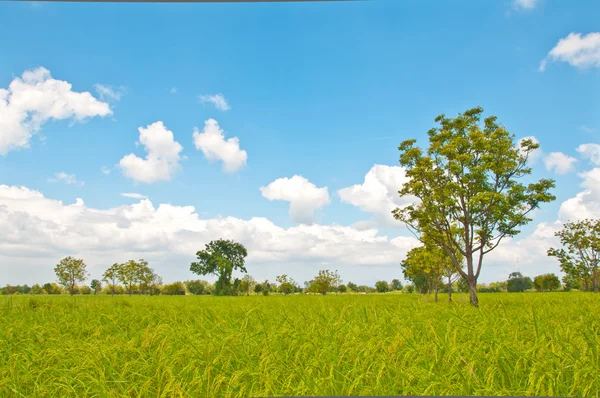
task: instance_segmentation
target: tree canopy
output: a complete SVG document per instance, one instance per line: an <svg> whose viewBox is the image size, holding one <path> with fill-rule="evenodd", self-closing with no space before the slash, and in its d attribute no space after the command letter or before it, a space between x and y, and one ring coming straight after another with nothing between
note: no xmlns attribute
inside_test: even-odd
<svg viewBox="0 0 600 398"><path fill-rule="evenodd" d="M586 219L576 222L569 222L564 225L562 230L555 233L555 236L559 237L562 245L567 249L562 248L558 249L552 248L548 250L548 255L557 257L563 272L570 277L576 279L583 279L592 278L593 292L598 293L598 278L600 262L600 219Z"/></svg>
<svg viewBox="0 0 600 398"><path fill-rule="evenodd" d="M59 283L67 289L68 289L72 296L75 292L77 282L83 282L86 278L88 274L86 270L86 265L82 259L77 259L70 256L64 258L58 263L54 269Z"/></svg>
<svg viewBox="0 0 600 398"><path fill-rule="evenodd" d="M233 271L237 270L246 273L247 271L244 265L247 254L247 250L242 244L229 240L218 239L205 245L205 249L196 253L198 261L191 264L190 269L192 272L200 275L212 274L218 276L218 280L215 286L215 293L218 295L225 295L232 294L231 280Z"/></svg>
<svg viewBox="0 0 600 398"><path fill-rule="evenodd" d="M478 306L476 285L482 266L484 256L497 247L503 238L518 235L519 228L532 221L527 215L542 203L550 202L556 198L549 192L555 185L553 180L545 179L526 185L520 181L532 171L527 166L529 155L540 146L530 139L522 140L517 147L514 136L498 123L496 116L488 116L481 125L482 108L478 107L466 111L455 118L449 118L442 114L434 120L440 125L428 131L429 147L426 152L417 146L415 138L400 143L400 164L405 167L408 180L399 191L400 196L415 197L419 202L393 211L394 218L405 223L419 239L426 232L450 257L457 272L469 283L471 305ZM466 261L466 270L460 268L461 257Z"/></svg>

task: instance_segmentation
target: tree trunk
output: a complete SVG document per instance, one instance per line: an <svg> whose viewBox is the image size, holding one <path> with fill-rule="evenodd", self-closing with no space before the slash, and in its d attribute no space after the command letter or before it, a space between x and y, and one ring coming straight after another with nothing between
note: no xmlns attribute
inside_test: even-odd
<svg viewBox="0 0 600 398"><path fill-rule="evenodd" d="M452 288L451 281L451 277L449 274L448 279L448 296L449 302L452 302Z"/></svg>
<svg viewBox="0 0 600 398"><path fill-rule="evenodd" d="M468 278L468 284L470 296L470 304L475 307L478 307L478 298L476 294L476 281L474 277L475 276Z"/></svg>
<svg viewBox="0 0 600 398"><path fill-rule="evenodd" d="M594 267L593 274L593 285L594 293L598 293L598 271L597 267Z"/></svg>
<svg viewBox="0 0 600 398"><path fill-rule="evenodd" d="M438 283L436 279L435 286L435 302L438 302Z"/></svg>

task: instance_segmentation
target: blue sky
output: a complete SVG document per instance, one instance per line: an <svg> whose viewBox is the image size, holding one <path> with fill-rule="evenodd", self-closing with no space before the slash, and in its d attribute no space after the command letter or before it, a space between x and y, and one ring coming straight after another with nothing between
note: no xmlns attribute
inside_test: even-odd
<svg viewBox="0 0 600 398"><path fill-rule="evenodd" d="M454 115L479 104L518 137L535 136L543 151L534 165L534 177L557 179L556 202L544 206L519 238L528 239L542 223L555 223L562 204L582 191L582 180L599 192L595 179L581 177L576 173L597 170L577 149L579 145L599 143L600 45L592 35L599 31L600 4L595 1L422 1L375 0L359 2L248 4L90 4L1 2L4 34L0 38L0 89L6 89L27 70L44 67L53 79L71 83L73 92L87 92L110 107L111 115L95 115L80 123L70 118L44 121L26 146L0 155L0 184L40 192L47 200L60 200L66 206L81 197L88 209L108 210L140 203L140 199L124 198L122 192L146 195L153 205L193 206L200 220L228 217L246 221L259 216L286 230L300 225L289 213L290 201L266 199L260 189L280 178L301 176L316 188L328 188L329 202L314 211L313 225L354 227L365 222L388 240L409 234L400 227L374 220L373 212L339 199L338 190L360 184L374 165L398 166L398 145L403 139L416 138L422 143L437 114ZM166 280L191 278L188 262L212 234L192 239L198 248L169 257L173 245L154 235L152 243L136 241L131 249L48 243L47 256L30 259L26 250L15 250L29 242L11 240L0 269L8 283L32 283L52 278L52 266L63 255L74 253L86 258L96 278L110 260L143 255L144 244L161 246L149 256ZM398 265L408 241L396 258L392 254L374 265L354 264L331 258L324 264L321 257L270 259L268 253L249 258L250 272L258 278L273 280L282 270L306 280L322 265L338 269L343 278L365 283L402 276ZM182 147L178 168L166 179L148 183L129 178L118 163L127 154L145 157L138 130L160 120ZM240 151L246 151L247 163L234 172L224 171L220 160L210 160L194 146L193 128L203 129L207 119L215 119L227 138L238 137ZM564 175L545 169L544 158L554 151L577 159ZM481 274L484 281L496 280L514 265L502 257ZM547 270L557 272L557 265L528 251L532 274ZM44 217L37 215L24 226L4 220L5 228L34 228L47 239L53 234L40 227ZM558 42L572 33L583 35L583 41L571 40L558 56L549 55ZM221 110L199 96L221 94L231 109ZM50 181L60 172L73 176L84 185ZM600 205L593 201L582 213L598 216ZM98 83L118 94L119 99L98 93ZM29 211L6 204L8 213ZM296 199L306 207L314 199ZM542 60L549 60L544 71L539 70ZM81 234L67 239L87 241ZM88 216L78 223L95 223ZM71 225L66 219L61 234ZM180 226L175 235L189 230Z"/></svg>

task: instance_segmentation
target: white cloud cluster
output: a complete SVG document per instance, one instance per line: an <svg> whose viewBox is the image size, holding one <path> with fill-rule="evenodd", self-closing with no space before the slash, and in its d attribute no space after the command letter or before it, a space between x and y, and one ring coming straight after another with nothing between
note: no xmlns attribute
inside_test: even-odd
<svg viewBox="0 0 600 398"><path fill-rule="evenodd" d="M544 71L548 63L558 61L567 63L574 67L582 69L593 67L600 67L600 32L592 32L584 35L580 33L571 33L565 37L560 39L556 45L541 62L538 70Z"/></svg>
<svg viewBox="0 0 600 398"><path fill-rule="evenodd" d="M557 174L562 175L569 173L575 170L575 164L578 160L576 158L569 156L561 152L552 152L545 156L544 160L545 168L549 171L553 171Z"/></svg>
<svg viewBox="0 0 600 398"><path fill-rule="evenodd" d="M219 126L218 122L212 118L205 121L205 126L201 133L198 128L194 128L193 138L196 149L202 150L205 157L209 160L218 160L222 161L224 170L228 172L234 172L239 170L247 164L247 154L245 150L241 150L239 144L239 140L236 136L225 140L224 132Z"/></svg>
<svg viewBox="0 0 600 398"><path fill-rule="evenodd" d="M585 159L589 159L592 164L600 166L600 144L589 143L587 144L583 144L579 146L576 150Z"/></svg>
<svg viewBox="0 0 600 398"><path fill-rule="evenodd" d="M559 219L562 221L573 221L588 218L600 218L600 168L595 168L578 174L582 181L581 185L585 190L579 193L574 197L569 199L562 203L559 212Z"/></svg>
<svg viewBox="0 0 600 398"><path fill-rule="evenodd" d="M396 207L403 207L418 202L417 198L410 196L400 198L398 192L409 179L406 175L404 167L380 165L375 164L365 176L363 183L340 189L337 193L342 201L348 203L374 215L377 222L387 226L397 226L401 224L394 219L391 213Z"/></svg>
<svg viewBox="0 0 600 398"><path fill-rule="evenodd" d="M270 200L280 200L290 202L289 214L294 222L309 224L315 221L314 211L330 203L330 198L327 187L319 188L305 178L299 175L295 175L290 178L281 178L277 179L266 186L260 188L262 196Z"/></svg>
<svg viewBox="0 0 600 398"><path fill-rule="evenodd" d="M193 206L153 205L151 201L144 199L134 204L104 210L87 207L81 198L69 205L44 197L41 193L24 187L0 185L0 253L0 275L10 275L15 284L23 281L34 283L53 279L52 268L47 261L57 261L64 255L78 255L86 259L94 275L99 275L109 263L130 258L144 257L169 278L189 278L189 262L194 260L194 253L211 240L221 238L232 239L245 245L249 251L248 261L252 275L266 277L277 270L283 262L305 265L296 269L295 276L307 280L316 274L317 267L372 266L392 268L398 274L398 265L407 251L419 244L411 237L399 237L392 239L379 235L376 229L357 230L346 226L302 225L285 229L277 226L265 218L239 219L234 217L201 219ZM40 256L39 268L34 280L29 272L31 264L37 264L36 256Z"/></svg>
<svg viewBox="0 0 600 398"><path fill-rule="evenodd" d="M84 185L84 181L78 181L75 174L68 174L64 172L58 172L60 173L55 173L54 177L47 180L50 182L64 182L65 184L72 185L76 185L80 187Z"/></svg>
<svg viewBox="0 0 600 398"><path fill-rule="evenodd" d="M148 183L152 183L161 180L170 180L175 172L179 170L180 153L183 148L174 138L173 132L167 129L161 120L145 127L138 128L140 135L139 141L144 147L147 154L145 160L132 153L125 156L120 160L119 165L122 170L124 175L137 181Z"/></svg>
<svg viewBox="0 0 600 398"><path fill-rule="evenodd" d="M199 98L202 103L209 103L215 106L215 108L222 111L226 111L231 109L231 108L224 96L221 94L216 94L214 95L201 95Z"/></svg>
<svg viewBox="0 0 600 398"><path fill-rule="evenodd" d="M7 89L0 89L0 154L5 155L10 151L28 147L32 136L41 129L42 125L49 120L63 120L68 119L80 121L97 116L106 116L112 113L107 103L97 100L88 92L74 92L70 83L52 78L50 71L42 67L25 71L20 78L14 78Z"/></svg>

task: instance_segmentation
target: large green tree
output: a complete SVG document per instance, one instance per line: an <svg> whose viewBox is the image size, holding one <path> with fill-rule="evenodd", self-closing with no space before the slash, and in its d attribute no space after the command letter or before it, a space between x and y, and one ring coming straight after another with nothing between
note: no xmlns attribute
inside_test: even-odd
<svg viewBox="0 0 600 398"><path fill-rule="evenodd" d="M405 223L418 239L426 232L450 257L457 272L468 282L471 305L478 307L476 287L485 255L497 247L503 238L518 235L520 227L530 222L529 213L541 204L556 199L549 192L555 185L553 180L544 179L525 185L520 181L532 171L527 165L530 154L540 146L531 139L522 140L517 147L514 136L498 123L496 116L488 116L481 125L482 108L478 107L466 111L455 118L449 118L442 114L434 120L440 125L428 131L429 147L426 152L417 146L414 138L400 143L400 164L405 167L408 180L399 191L400 196L413 197L417 199L414 204L393 210L394 217ZM466 270L460 268L462 258L465 262Z"/></svg>
<svg viewBox="0 0 600 398"><path fill-rule="evenodd" d="M555 233L556 236L560 238L561 243L566 249L562 248L558 249L552 248L548 250L548 255L557 257L560 263L561 268L564 273L575 279L584 280L591 278L594 292L598 294L598 281L600 261L600 219L587 219L576 222L569 222L564 225L562 230Z"/></svg>
<svg viewBox="0 0 600 398"><path fill-rule="evenodd" d="M86 278L88 274L86 270L86 265L82 259L77 259L69 256L62 259L56 266L54 270L56 274L59 283L67 289L72 296L75 293L77 282L83 282Z"/></svg>
<svg viewBox="0 0 600 398"><path fill-rule="evenodd" d="M205 249L196 253L198 261L191 264L190 269L192 272L200 275L212 274L218 276L218 280L215 284L215 294L220 295L228 295L233 293L231 282L232 274L235 270L247 273L245 266L245 259L247 256L247 250L242 244L229 240L218 239L205 245Z"/></svg>

